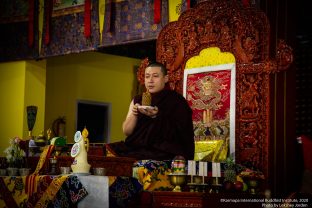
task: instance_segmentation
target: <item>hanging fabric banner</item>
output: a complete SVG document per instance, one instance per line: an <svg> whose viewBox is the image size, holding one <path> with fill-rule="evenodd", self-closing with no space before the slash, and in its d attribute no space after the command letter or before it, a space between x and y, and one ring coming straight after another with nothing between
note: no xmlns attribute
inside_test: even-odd
<svg viewBox="0 0 312 208"><path fill-rule="evenodd" d="M161 20L161 0L154 0L154 24L159 24Z"/></svg>
<svg viewBox="0 0 312 208"><path fill-rule="evenodd" d="M191 4L190 0L187 0L187 9L190 9L191 5Z"/></svg>
<svg viewBox="0 0 312 208"><path fill-rule="evenodd" d="M116 13L116 2L113 0L109 0L108 3L108 11L109 15L108 15L106 31L108 32L112 32L115 31L115 27Z"/></svg>
<svg viewBox="0 0 312 208"><path fill-rule="evenodd" d="M84 9L85 7L84 22L84 34L86 38L89 38L91 34L91 0L85 0L85 4Z"/></svg>
<svg viewBox="0 0 312 208"><path fill-rule="evenodd" d="M35 4L34 0L29 0L29 4L28 17L28 45L29 47L33 47L34 39L34 6L35 8L34 2Z"/></svg>
<svg viewBox="0 0 312 208"><path fill-rule="evenodd" d="M105 0L99 0L99 9L98 13L99 19L100 40L100 44L102 44L102 40L103 30L104 25L105 9Z"/></svg>
<svg viewBox="0 0 312 208"><path fill-rule="evenodd" d="M46 3L45 15L46 19L45 20L46 25L45 32L45 39L44 43L47 45L49 44L50 40L50 30L51 22L53 7L53 1L48 0L47 2L46 0L47 5Z"/></svg>
<svg viewBox="0 0 312 208"><path fill-rule="evenodd" d="M111 0L108 0L107 7L108 5L108 15L109 13L108 17L107 22L106 32L110 32L112 15L112 4Z"/></svg>
<svg viewBox="0 0 312 208"><path fill-rule="evenodd" d="M38 54L42 53L41 52L42 38L43 27L44 11L44 0L39 0L38 13L38 25L39 39L38 37L39 41Z"/></svg>

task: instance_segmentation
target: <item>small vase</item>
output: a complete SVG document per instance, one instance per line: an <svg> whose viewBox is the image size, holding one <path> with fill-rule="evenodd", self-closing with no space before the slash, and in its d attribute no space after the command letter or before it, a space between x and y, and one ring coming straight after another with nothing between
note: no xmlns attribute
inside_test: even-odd
<svg viewBox="0 0 312 208"><path fill-rule="evenodd" d="M9 176L17 176L18 174L19 169L17 168L9 167L8 169L7 167L7 172Z"/></svg>
<svg viewBox="0 0 312 208"><path fill-rule="evenodd" d="M260 182L256 179L249 179L248 182L248 184L250 191L251 194L255 194L257 193L257 189L259 184L258 182Z"/></svg>

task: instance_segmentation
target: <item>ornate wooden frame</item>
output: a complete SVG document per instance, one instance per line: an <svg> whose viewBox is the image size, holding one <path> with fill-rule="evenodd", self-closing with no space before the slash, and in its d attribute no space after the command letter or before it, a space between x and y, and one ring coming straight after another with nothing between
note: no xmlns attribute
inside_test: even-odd
<svg viewBox="0 0 312 208"><path fill-rule="evenodd" d="M248 163L261 170L268 176L268 162L270 119L270 73L275 73L282 70L286 70L293 61L292 49L283 41L279 41L276 51L276 57L270 57L270 44L269 40L270 32L270 27L269 22L265 14L255 8L249 8L243 7L240 1L217 0L217 1L209 0L198 4L193 8L186 11L179 17L178 21L172 22L166 25L159 34L156 47L156 60L164 64L169 71L170 82L170 88L182 93L183 76L183 72L186 61L190 58L198 54L202 49L210 47L218 47L224 52L230 52L235 55L236 63L236 143L236 161L243 164ZM138 78L141 83L144 83L144 69L149 60L145 59L142 63L138 74Z"/></svg>

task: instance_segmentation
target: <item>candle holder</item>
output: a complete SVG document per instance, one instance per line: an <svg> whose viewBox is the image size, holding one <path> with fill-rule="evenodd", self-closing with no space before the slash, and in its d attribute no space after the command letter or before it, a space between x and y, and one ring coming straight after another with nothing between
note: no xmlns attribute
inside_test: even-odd
<svg viewBox="0 0 312 208"><path fill-rule="evenodd" d="M212 187L209 192L212 193L219 193L222 187L222 184L220 182L220 178L218 177L213 177L212 180Z"/></svg>
<svg viewBox="0 0 312 208"><path fill-rule="evenodd" d="M186 180L186 174L178 174L170 173L172 174L168 174L170 181L171 184L175 186L175 188L171 191L176 192L180 192L182 191L181 186L181 185L185 184Z"/></svg>
<svg viewBox="0 0 312 208"><path fill-rule="evenodd" d="M247 182L247 183L249 187L250 192L251 194L255 194L257 193L257 189L259 184L259 181L257 179L253 178L249 178Z"/></svg>
<svg viewBox="0 0 312 208"><path fill-rule="evenodd" d="M191 179L191 183L189 183L187 184L190 189L190 192L205 192L206 188L209 185L205 183L205 179L204 176L195 175L193 176L192 174Z"/></svg>
<svg viewBox="0 0 312 208"><path fill-rule="evenodd" d="M56 175L57 173L56 169L57 165L57 159L55 158L50 158L51 171L50 174L52 175Z"/></svg>

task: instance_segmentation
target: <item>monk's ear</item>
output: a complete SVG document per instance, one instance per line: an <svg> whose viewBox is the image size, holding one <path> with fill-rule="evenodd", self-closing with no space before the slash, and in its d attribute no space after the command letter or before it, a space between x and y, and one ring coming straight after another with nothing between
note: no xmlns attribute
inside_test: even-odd
<svg viewBox="0 0 312 208"><path fill-rule="evenodd" d="M165 75L164 79L165 77L165 82L166 84L169 80L169 76L167 75Z"/></svg>

